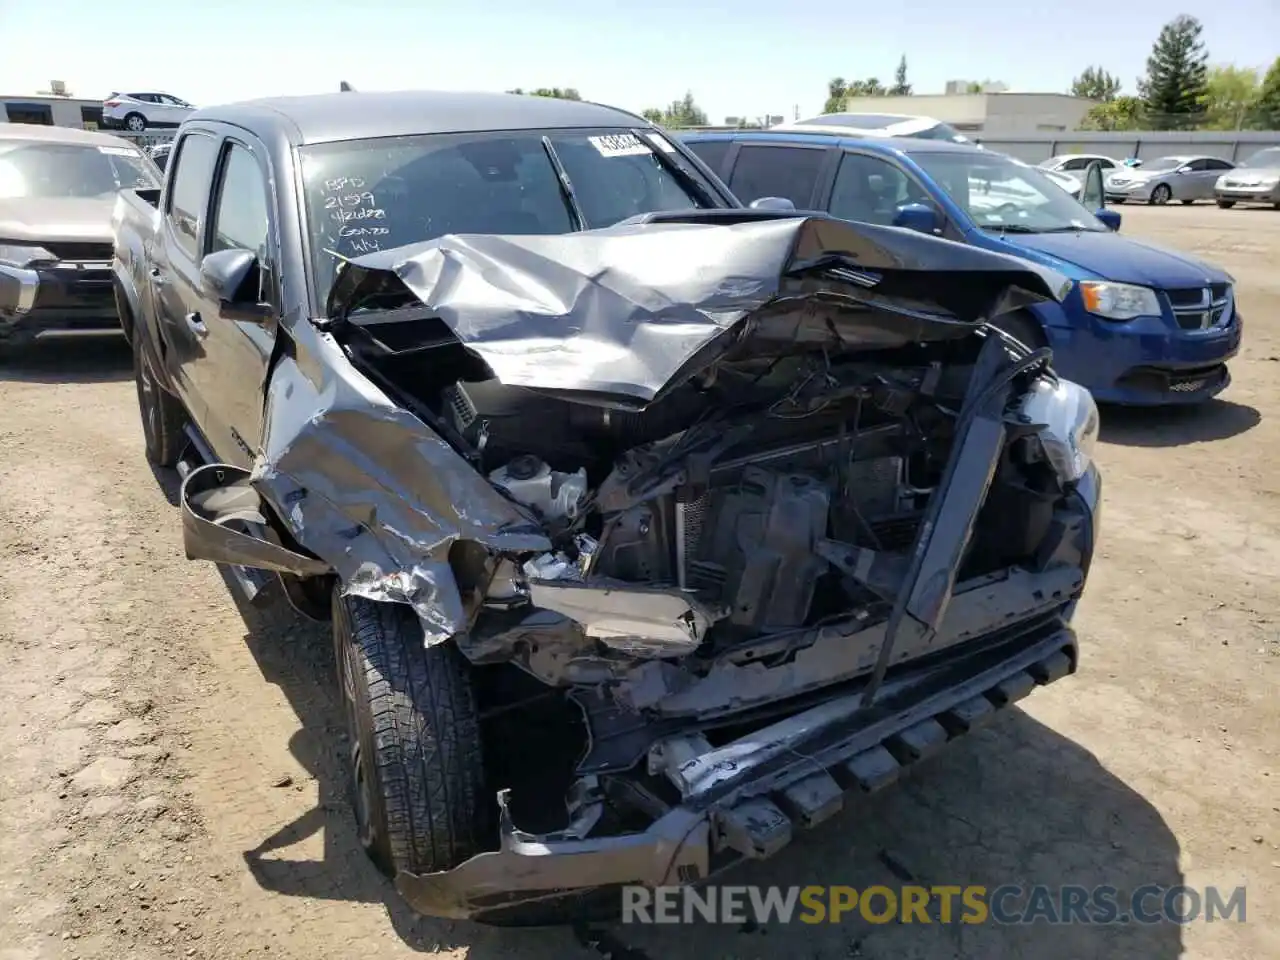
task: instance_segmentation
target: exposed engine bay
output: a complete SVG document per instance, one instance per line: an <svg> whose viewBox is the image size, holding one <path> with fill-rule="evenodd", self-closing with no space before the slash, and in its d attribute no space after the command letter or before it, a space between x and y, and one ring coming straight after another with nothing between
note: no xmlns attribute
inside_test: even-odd
<svg viewBox="0 0 1280 960"><path fill-rule="evenodd" d="M778 660L778 647L756 643L848 619L870 624L885 617L902 582L922 518L947 463L955 424L984 336L976 335L834 358L822 348L778 356L729 356L644 408L586 402L481 378L485 366L454 343L438 346L451 355L423 365L419 354L383 355L363 360L380 381L441 425L489 481L545 524L557 549L528 559L478 557L459 577L471 596L473 628L463 650L478 663L513 660L546 684L562 686L618 681L639 661L691 657L684 669L696 672L727 653L735 657L757 644L760 659ZM1061 486L1050 466L1011 440L959 573L961 580L989 574L1032 555L1052 521ZM574 623L530 622L529 608L557 611ZM460 379L442 384L418 375L423 369L457 371ZM593 586L591 610L578 609L586 596L575 585Z"/></svg>

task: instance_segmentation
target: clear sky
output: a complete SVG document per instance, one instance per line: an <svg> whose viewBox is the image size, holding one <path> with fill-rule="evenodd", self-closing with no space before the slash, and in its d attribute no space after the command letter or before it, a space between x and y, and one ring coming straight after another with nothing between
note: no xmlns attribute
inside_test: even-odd
<svg viewBox="0 0 1280 960"><path fill-rule="evenodd" d="M587 98L636 110L665 104L691 90L714 124L728 115L818 113L831 77L891 79L900 55L906 53L915 93L941 92L947 79L1001 80L1017 91L1065 91L1074 75L1089 64L1099 64L1119 76L1130 93L1161 25L1181 11L1201 19L1212 62L1264 67L1280 54L1280 0L1071 0L1055 3L1020 0L935 0L829 3L741 1L709 5L669 0L480 0L474 3L431 0L206 0L130 0L124 4L73 0L0 0L0 95L29 94L60 78L76 96L99 98L113 90L162 89L201 105L267 95L333 91L344 78L358 89L502 89L573 85Z"/></svg>

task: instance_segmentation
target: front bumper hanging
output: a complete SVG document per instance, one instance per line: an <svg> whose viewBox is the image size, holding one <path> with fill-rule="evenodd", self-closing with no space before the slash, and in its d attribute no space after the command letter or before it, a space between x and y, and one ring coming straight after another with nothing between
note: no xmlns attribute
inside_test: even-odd
<svg viewBox="0 0 1280 960"><path fill-rule="evenodd" d="M501 795L500 849L471 858L453 870L426 875L399 874L396 888L412 907L426 915L499 921L529 908L571 904L589 892L602 893L624 885L660 886L701 882L743 860L768 858L790 842L796 830L813 827L841 811L846 793L873 793L894 782L905 769L981 725L1034 689L1074 672L1078 658L1075 633L1056 614L997 637L974 641L967 656L950 656L940 663L890 672L868 711L861 692L846 693L697 757L680 767L684 786L681 804L668 810L643 832L583 839L525 833L514 826Z"/></svg>

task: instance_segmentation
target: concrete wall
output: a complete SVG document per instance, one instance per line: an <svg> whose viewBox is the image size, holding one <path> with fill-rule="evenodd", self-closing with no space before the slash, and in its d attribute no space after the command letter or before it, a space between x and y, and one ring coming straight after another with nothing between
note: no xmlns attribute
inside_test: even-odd
<svg viewBox="0 0 1280 960"><path fill-rule="evenodd" d="M1024 93L1001 92L951 95L917 95L897 97L853 97L845 102L845 111L855 113L881 113L926 116L951 124L966 132L1005 133L1042 129L1057 131L1074 130L1092 105L1093 101L1064 94Z"/></svg>
<svg viewBox="0 0 1280 960"><path fill-rule="evenodd" d="M1200 154L1219 157L1235 162L1243 161L1263 147L1280 146L1280 131L1254 132L1153 132L1097 133L1074 131L1057 134L1031 133L981 135L982 144L987 148L1011 155L1028 162L1037 163L1054 155L1070 153L1095 153L1122 159L1135 156L1145 161L1168 155L1187 154Z"/></svg>

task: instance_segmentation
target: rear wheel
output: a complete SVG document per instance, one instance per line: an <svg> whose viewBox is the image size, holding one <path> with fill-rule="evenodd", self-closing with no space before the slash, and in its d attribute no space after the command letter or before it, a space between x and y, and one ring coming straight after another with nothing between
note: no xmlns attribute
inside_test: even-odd
<svg viewBox="0 0 1280 960"><path fill-rule="evenodd" d="M142 132L146 129L147 123L146 119L142 114L135 112L131 112L125 118L124 123L127 130L134 132Z"/></svg>
<svg viewBox="0 0 1280 960"><path fill-rule="evenodd" d="M135 332L132 341L133 360L136 389L143 431L147 459L157 467L174 467L187 443L184 432L185 412L179 400L162 388L157 380L149 358L142 345L143 337Z"/></svg>
<svg viewBox="0 0 1280 960"><path fill-rule="evenodd" d="M332 617L338 679L348 721L353 803L361 845L380 870L393 877L400 871L421 874L451 869L479 852L486 811L478 714L468 664L451 642L425 646L422 625L409 606L342 595L341 586L334 588Z"/></svg>
<svg viewBox="0 0 1280 960"><path fill-rule="evenodd" d="M1216 201L1218 207L1225 209L1229 209L1235 206L1236 201L1220 199Z"/></svg>
<svg viewBox="0 0 1280 960"><path fill-rule="evenodd" d="M1152 191L1149 201L1150 204L1161 205L1167 204L1172 196L1171 188L1166 184L1158 184Z"/></svg>

